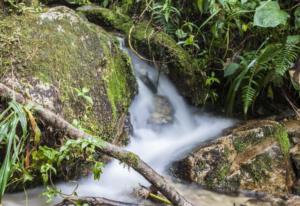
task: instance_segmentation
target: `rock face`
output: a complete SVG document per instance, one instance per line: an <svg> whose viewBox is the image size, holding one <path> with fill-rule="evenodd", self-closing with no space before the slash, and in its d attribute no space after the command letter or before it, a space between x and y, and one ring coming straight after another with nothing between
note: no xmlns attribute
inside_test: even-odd
<svg viewBox="0 0 300 206"><path fill-rule="evenodd" d="M300 121L298 120L289 120L284 122L285 127L286 127L289 134L289 136L293 146L292 147L290 150L290 157L295 171L296 179L296 180L293 186L293 192L298 195L300 195Z"/></svg>
<svg viewBox="0 0 300 206"><path fill-rule="evenodd" d="M128 131L127 112L133 96L136 91L136 83L128 56L121 52L116 39L99 27L82 18L72 10L65 7L55 7L39 14L35 13L26 13L20 16L11 16L1 17L0 24L0 75L1 81L37 102L61 115L69 121L97 136L116 143L121 143L117 136L126 137L126 127Z"/></svg>
<svg viewBox="0 0 300 206"><path fill-rule="evenodd" d="M204 82L205 77L199 65L184 49L180 47L174 39L162 31L155 31L149 22L143 22L135 23L130 17L120 13L121 12L94 6L84 6L77 9L77 11L83 14L93 23L100 25L109 29L113 29L126 35L128 40L130 40L130 46L150 60L154 58L160 60L160 67L169 77L178 88L181 94L196 105L203 104L206 92Z"/></svg>
<svg viewBox="0 0 300 206"><path fill-rule="evenodd" d="M289 141L287 133L284 127L276 122L264 120L265 121L251 121L245 124L239 126L233 129L226 135L199 147L185 158L175 163L174 171L177 176L191 182L195 182L214 190L218 190L224 192L236 192L242 190L247 190L263 192L274 194L287 194L291 187L294 175L292 167L290 163L288 154L289 146Z"/></svg>

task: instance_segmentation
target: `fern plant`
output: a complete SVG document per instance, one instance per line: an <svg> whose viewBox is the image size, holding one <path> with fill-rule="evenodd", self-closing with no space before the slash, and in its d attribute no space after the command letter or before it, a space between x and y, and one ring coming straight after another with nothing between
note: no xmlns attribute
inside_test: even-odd
<svg viewBox="0 0 300 206"><path fill-rule="evenodd" d="M159 2L153 3L153 5L151 8L151 10L152 16L155 21L155 23L163 27L165 32L170 33L175 33L176 29L175 29L174 25L178 24L179 20L179 18L181 15L180 11L175 7L173 6L171 0L165 0L163 3Z"/></svg>
<svg viewBox="0 0 300 206"><path fill-rule="evenodd" d="M229 77L228 81L230 85L226 101L227 112L231 114L236 101L236 95L240 92L243 105L243 110L245 115L247 114L249 109L263 89L264 88L271 84L278 85L285 76L286 72L291 68L297 59L300 52L300 47L297 45L300 41L300 36L288 36L284 43L275 43L267 45L257 51L244 53L244 56L239 56L239 63L234 63L228 64L225 68L225 77Z"/></svg>

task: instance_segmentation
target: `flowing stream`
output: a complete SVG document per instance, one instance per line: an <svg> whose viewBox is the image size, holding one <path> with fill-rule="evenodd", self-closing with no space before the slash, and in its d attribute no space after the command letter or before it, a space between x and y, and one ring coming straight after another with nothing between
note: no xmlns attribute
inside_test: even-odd
<svg viewBox="0 0 300 206"><path fill-rule="evenodd" d="M233 120L213 116L195 109L186 104L183 98L179 95L174 86L165 75L160 75L156 95L147 87L142 78L147 76L156 83L158 74L156 70L150 65L141 60L124 46L124 42L120 40L122 49L130 55L135 72L139 91L130 108L130 116L133 129L133 133L130 144L125 148L136 153L159 173L165 176L172 181L168 171L171 163L190 151L202 142L219 135L223 129L233 125ZM105 197L121 201L137 202L132 193L133 189L140 185L150 186L146 180L133 170L128 168L114 160L105 167L100 181L93 180L93 177L85 178L76 183L61 183L57 185L65 193L71 193L78 183L77 194L80 196L94 196ZM243 202L247 198L241 197L231 197L214 193L192 186L173 182L176 188L192 202L197 206L219 205L226 206L232 206ZM45 199L41 196L42 188L39 188L27 191L27 201L24 193L12 194L6 195L3 206L36 205L34 206L45 205ZM149 121L150 117L157 108L155 108L157 95L169 100L173 111L173 122L160 127L155 125Z"/></svg>

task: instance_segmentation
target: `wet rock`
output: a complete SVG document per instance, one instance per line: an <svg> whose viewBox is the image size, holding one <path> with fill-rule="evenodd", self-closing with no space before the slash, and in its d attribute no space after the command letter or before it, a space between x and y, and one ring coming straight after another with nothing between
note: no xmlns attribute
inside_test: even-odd
<svg viewBox="0 0 300 206"><path fill-rule="evenodd" d="M185 158L175 163L174 172L177 176L185 180L198 183L208 188L224 192L237 192L241 190L246 190L270 193L273 194L286 194L291 189L294 176L293 170L288 155L289 145L289 141L287 133L283 126L276 122L272 121L263 120L261 121L251 121L238 126L230 130L226 135L216 139L199 147Z"/></svg>
<svg viewBox="0 0 300 206"><path fill-rule="evenodd" d="M139 73L138 75L140 79L152 92L152 93L156 94L157 92L157 87L149 77L147 73L146 72L144 73Z"/></svg>
<svg viewBox="0 0 300 206"><path fill-rule="evenodd" d="M291 119L289 120L283 122L283 123L286 128L289 135L289 137L291 141L291 143L295 145L300 143L300 122L299 120Z"/></svg>
<svg viewBox="0 0 300 206"><path fill-rule="evenodd" d="M156 95L154 98L154 111L152 112L148 121L152 124L157 125L164 125L172 123L174 120L174 110L172 105L169 99L168 98L164 96Z"/></svg>

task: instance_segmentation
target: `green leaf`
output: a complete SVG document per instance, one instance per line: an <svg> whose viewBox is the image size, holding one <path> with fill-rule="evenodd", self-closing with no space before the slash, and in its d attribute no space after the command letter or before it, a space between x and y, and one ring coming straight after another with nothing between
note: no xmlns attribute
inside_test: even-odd
<svg viewBox="0 0 300 206"><path fill-rule="evenodd" d="M294 20L295 28L298 29L300 28L300 7L297 7L294 13Z"/></svg>
<svg viewBox="0 0 300 206"><path fill-rule="evenodd" d="M175 33L178 38L181 39L186 38L187 37L187 33L182 30L183 29L179 29L175 31L177 32Z"/></svg>
<svg viewBox="0 0 300 206"><path fill-rule="evenodd" d="M201 13L205 12L204 11L205 4L205 0L196 0L196 3L198 8Z"/></svg>
<svg viewBox="0 0 300 206"><path fill-rule="evenodd" d="M236 63L231 63L227 65L224 70L224 77L226 77L230 76L236 72L240 67L240 65Z"/></svg>
<svg viewBox="0 0 300 206"><path fill-rule="evenodd" d="M87 93L91 90L90 89L86 87L83 87L82 89L82 93L86 94Z"/></svg>
<svg viewBox="0 0 300 206"><path fill-rule="evenodd" d="M256 8L256 9L254 17L254 25L256 26L268 28L266 27L275 27L281 24L284 25L285 25L289 16L288 13L280 9L280 7L277 1L262 1L260 6Z"/></svg>
<svg viewBox="0 0 300 206"><path fill-rule="evenodd" d="M300 42L300 35L290 35L288 36L287 37L287 41L286 39L287 44L299 44Z"/></svg>
<svg viewBox="0 0 300 206"><path fill-rule="evenodd" d="M93 101L91 97L87 96L84 96L84 99L91 105L93 105Z"/></svg>
<svg viewBox="0 0 300 206"><path fill-rule="evenodd" d="M100 178L100 176L102 172L103 167L103 163L101 162L97 162L94 164L93 171L93 175L95 180L99 180Z"/></svg>

